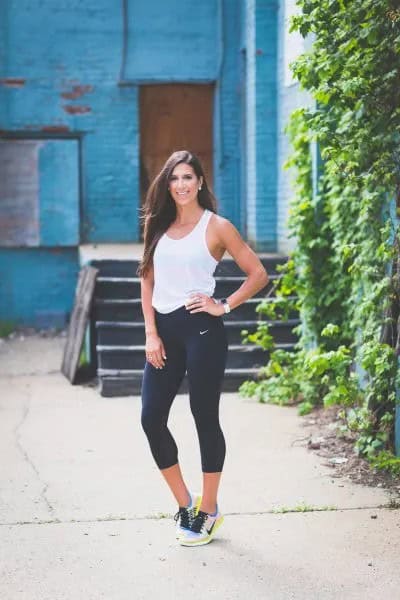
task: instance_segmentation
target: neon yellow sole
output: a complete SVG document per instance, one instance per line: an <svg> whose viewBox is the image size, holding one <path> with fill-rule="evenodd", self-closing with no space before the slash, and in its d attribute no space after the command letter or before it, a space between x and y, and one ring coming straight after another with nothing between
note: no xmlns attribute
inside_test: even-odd
<svg viewBox="0 0 400 600"><path fill-rule="evenodd" d="M211 542L216 532L222 524L225 518L221 515L221 517L216 521L211 533L207 537L197 540L192 540L194 541L189 540L184 537L180 537L179 540L180 545L187 546L198 546L207 544Z"/></svg>

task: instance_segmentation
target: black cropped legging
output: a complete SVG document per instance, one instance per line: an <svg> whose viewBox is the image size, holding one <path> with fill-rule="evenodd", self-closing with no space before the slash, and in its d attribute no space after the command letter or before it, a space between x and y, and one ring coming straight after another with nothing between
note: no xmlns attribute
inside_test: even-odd
<svg viewBox="0 0 400 600"><path fill-rule="evenodd" d="M227 342L225 329L222 317L216 317L205 312L191 313L183 306L165 315L155 311L157 330L164 344L167 358L163 369L157 369L147 361L145 365L142 387L142 409L141 422L148 439L151 451L158 467L162 470L178 463L178 450L174 439L167 425L170 408L187 370L191 411L194 418L199 440L202 468L203 472L222 472L226 449L224 436L219 423L219 402L227 355Z"/></svg>

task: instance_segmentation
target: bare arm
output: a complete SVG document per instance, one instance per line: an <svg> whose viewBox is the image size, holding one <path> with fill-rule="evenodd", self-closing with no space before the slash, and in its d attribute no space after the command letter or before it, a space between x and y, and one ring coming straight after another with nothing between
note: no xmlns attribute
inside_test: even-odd
<svg viewBox="0 0 400 600"><path fill-rule="evenodd" d="M154 309L152 305L152 299L154 284L154 274L153 267L147 272L145 279L143 276L141 279L141 297L142 311L144 316L145 326L146 335L152 333L157 333L157 326L156 328Z"/></svg>
<svg viewBox="0 0 400 600"><path fill-rule="evenodd" d="M241 270L246 273L247 278L239 288L227 298L230 307L233 309L252 297L260 290L267 285L269 279L268 274L257 255L242 238L236 228L227 219L221 219L218 225L219 235L221 243L232 257Z"/></svg>
<svg viewBox="0 0 400 600"><path fill-rule="evenodd" d="M141 301L145 324L146 342L145 348L147 360L156 368L162 368L165 363L166 355L163 343L158 334L155 317L155 313L152 304L152 299L154 284L154 274L153 267L151 267L145 277L141 277Z"/></svg>
<svg viewBox="0 0 400 600"><path fill-rule="evenodd" d="M236 228L226 219L219 217L216 226L216 233L220 248L227 250L237 264L246 274L247 278L239 288L227 298L228 304L232 310L253 296L261 289L266 286L269 280L267 272L256 254L242 238ZM187 305L187 307L191 313L205 311L216 316L222 316L225 312L223 306L217 304L210 298L204 294L195 293Z"/></svg>

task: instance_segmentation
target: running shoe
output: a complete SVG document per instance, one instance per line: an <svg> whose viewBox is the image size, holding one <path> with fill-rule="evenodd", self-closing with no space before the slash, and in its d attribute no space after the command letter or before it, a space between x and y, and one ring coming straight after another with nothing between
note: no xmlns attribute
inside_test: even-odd
<svg viewBox="0 0 400 600"><path fill-rule="evenodd" d="M213 538L217 530L223 522L224 518L217 507L216 514L209 514L200 510L198 512L193 521L191 526L179 539L179 544L186 546L194 546L208 544Z"/></svg>
<svg viewBox="0 0 400 600"><path fill-rule="evenodd" d="M199 509L201 503L202 497L200 494L193 494L189 492L191 499L191 503L186 507L180 507L177 513L175 514L174 519L176 522L176 538L178 539L183 535L189 530L196 515Z"/></svg>

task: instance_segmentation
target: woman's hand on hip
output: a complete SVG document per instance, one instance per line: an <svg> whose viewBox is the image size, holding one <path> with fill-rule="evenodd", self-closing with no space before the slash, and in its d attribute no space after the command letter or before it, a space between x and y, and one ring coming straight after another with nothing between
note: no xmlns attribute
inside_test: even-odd
<svg viewBox="0 0 400 600"><path fill-rule="evenodd" d="M155 368L160 369L164 367L167 357L163 343L160 337L155 333L147 335L146 340L145 349L147 361L155 367Z"/></svg>
<svg viewBox="0 0 400 600"><path fill-rule="evenodd" d="M185 305L187 310L191 313L203 312L207 312L214 316L222 316L225 312L222 304L216 302L210 297L205 294L201 293L191 294Z"/></svg>

